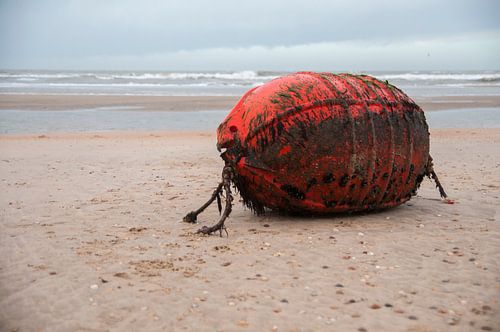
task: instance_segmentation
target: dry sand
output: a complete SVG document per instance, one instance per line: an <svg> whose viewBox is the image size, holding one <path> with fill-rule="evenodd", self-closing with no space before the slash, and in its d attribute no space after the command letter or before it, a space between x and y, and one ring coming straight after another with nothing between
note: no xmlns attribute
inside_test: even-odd
<svg viewBox="0 0 500 332"><path fill-rule="evenodd" d="M52 110L66 110L86 108L107 107L129 107L134 110L159 111L213 110L218 110L231 109L240 97L234 96L122 96L100 95L40 95L2 94L0 97L0 109ZM423 97L415 98L415 101L426 111L438 110L455 108L500 107L500 96L444 96L442 97Z"/></svg>
<svg viewBox="0 0 500 332"><path fill-rule="evenodd" d="M192 233L202 225L212 223L219 217L215 205L201 216L199 226L180 222L185 213L199 206L209 196L219 179L222 163L214 147L215 136L204 133L175 133L97 134L0 137L0 249L0 331L79 331L138 330L165 331L445 331L498 330L500 326L500 233L499 220L500 198L500 129L477 130L433 130L431 137L436 169L451 197L457 200L455 205L442 204L432 183L426 179L417 197L403 206L379 213L312 218L282 216L272 213L259 218L237 204L228 222L229 237L203 237Z"/></svg>

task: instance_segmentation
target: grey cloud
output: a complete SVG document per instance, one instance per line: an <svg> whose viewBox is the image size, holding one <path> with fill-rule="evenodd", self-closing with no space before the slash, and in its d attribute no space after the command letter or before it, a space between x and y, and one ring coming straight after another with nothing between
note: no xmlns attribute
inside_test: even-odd
<svg viewBox="0 0 500 332"><path fill-rule="evenodd" d="M140 56L145 54L166 53L214 48L231 48L260 46L269 47L352 41L387 43L401 42L450 36L500 29L500 4L496 1L479 0L409 1L283 1L233 1L156 1L152 0L144 1L4 1L0 1L0 67L4 63L34 63L43 59L50 61L62 58L84 58L104 56Z"/></svg>

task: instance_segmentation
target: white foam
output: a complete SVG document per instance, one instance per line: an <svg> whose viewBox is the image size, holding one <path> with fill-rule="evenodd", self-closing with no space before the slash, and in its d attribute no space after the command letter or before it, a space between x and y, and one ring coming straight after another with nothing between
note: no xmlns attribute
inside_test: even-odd
<svg viewBox="0 0 500 332"><path fill-rule="evenodd" d="M214 79L237 80L260 80L264 81L276 78L278 76L259 76L257 72L253 71L239 71L241 72L225 73L221 73L217 72L213 73L208 72L204 73L171 73L167 74L169 78L176 79Z"/></svg>
<svg viewBox="0 0 500 332"><path fill-rule="evenodd" d="M21 80L34 79L55 79L82 78L102 80L116 80L114 79L127 80L198 80L205 79L228 80L259 81L266 81L278 77L274 75L259 75L259 73L254 71L239 71L237 72L163 72L153 73L155 72L138 73L98 72L94 73L90 72L72 73L36 73L28 72L24 73L14 72L10 73L6 72L0 73L0 78L12 78Z"/></svg>
<svg viewBox="0 0 500 332"><path fill-rule="evenodd" d="M55 74L43 73L18 73L20 74L14 73L0 73L0 78L9 78L30 79L57 78L74 78L83 76L81 75L83 74L75 73L59 73Z"/></svg>
<svg viewBox="0 0 500 332"><path fill-rule="evenodd" d="M377 78L383 80L397 80L420 81L426 80L429 81L434 81L438 80L442 81L449 80L472 81L493 81L500 80L500 73L480 73L476 74L456 73L404 73L400 74L391 74L373 75Z"/></svg>
<svg viewBox="0 0 500 332"><path fill-rule="evenodd" d="M101 87L111 87L109 88L118 87L166 87L164 88L173 87L198 87L221 86L243 86L241 85L228 85L212 83L208 82L202 83L178 84L160 83L138 83L134 82L120 83L108 83L110 84L102 83L27 83L13 82L11 83L0 83L0 88L5 88L28 87L34 88L49 87L80 87L84 88Z"/></svg>
<svg viewBox="0 0 500 332"><path fill-rule="evenodd" d="M144 73L138 74L132 73L130 74L97 74L94 76L98 79L106 80L119 79L141 80L145 80L164 79L169 78L163 74L159 73Z"/></svg>

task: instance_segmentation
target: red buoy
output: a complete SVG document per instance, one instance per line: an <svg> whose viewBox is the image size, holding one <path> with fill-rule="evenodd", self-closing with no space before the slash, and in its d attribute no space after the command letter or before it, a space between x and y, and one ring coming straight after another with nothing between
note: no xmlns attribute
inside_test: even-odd
<svg viewBox="0 0 500 332"><path fill-rule="evenodd" d="M217 130L218 150L225 150L221 155L225 162L222 182L204 207L187 215L183 220L194 222L201 211L217 198L220 206L220 192L226 190L226 211L217 225L200 229L203 234L224 229L224 220L231 211L231 184L237 187L245 204L259 214L266 208L288 212L320 214L353 211L366 211L397 206L410 199L416 192L424 176L434 177L442 197L447 197L432 168L432 159L429 154L429 132L423 111L414 101L396 87L366 75L300 72L273 80L246 93L228 115Z"/></svg>

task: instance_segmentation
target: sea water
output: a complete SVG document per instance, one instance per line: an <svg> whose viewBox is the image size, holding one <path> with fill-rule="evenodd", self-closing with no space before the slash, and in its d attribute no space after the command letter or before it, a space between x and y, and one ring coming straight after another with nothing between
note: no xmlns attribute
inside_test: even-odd
<svg viewBox="0 0 500 332"><path fill-rule="evenodd" d="M40 134L56 132L88 132L111 131L167 131L171 130L182 131L215 131L219 123L224 119L228 112L227 110L211 111L156 112L149 112L133 110L126 108L113 107L115 108L103 108L60 111L48 111L0 110L0 134ZM461 109L426 112L426 118L430 128L500 128L500 108L472 108L470 109Z"/></svg>
<svg viewBox="0 0 500 332"><path fill-rule="evenodd" d="M38 134L56 132L89 132L112 131L213 131L224 118L228 111L187 111L177 112L173 111L159 112L136 111L125 108L113 107L115 108L102 108L59 111L50 111L0 110L0 134Z"/></svg>
<svg viewBox="0 0 500 332"><path fill-rule="evenodd" d="M83 95L135 95L182 96L239 96L252 87L261 85L276 77L288 74L287 72L257 71L215 72L169 72L165 71L153 72L98 71L92 72L70 71L0 71L0 94L60 94ZM359 72L365 74L369 74L397 86L411 97L431 96L482 95L500 95L500 71L458 71L454 72L436 71L406 72Z"/></svg>
<svg viewBox="0 0 500 332"><path fill-rule="evenodd" d="M172 72L164 71L152 72L98 71L87 72L79 71L0 71L0 99L5 94L93 95L223 96L239 96L252 87L261 85L277 77L289 73L268 71L200 72ZM203 130L214 131L230 110L186 112L147 112L124 106L59 111L41 110L0 110L0 134L19 134L61 132L79 132L125 130ZM401 72L364 72L397 86L412 97L433 96L500 96L500 71L471 71L453 72L435 71ZM479 108L429 112L425 113L431 128L483 128L500 126L500 112L498 108Z"/></svg>

